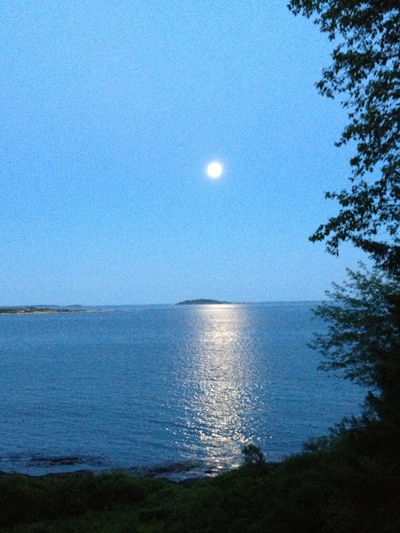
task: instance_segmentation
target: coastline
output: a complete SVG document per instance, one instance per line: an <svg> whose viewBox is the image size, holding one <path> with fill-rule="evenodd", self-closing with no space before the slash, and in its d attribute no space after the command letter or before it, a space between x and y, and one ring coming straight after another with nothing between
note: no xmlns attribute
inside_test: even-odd
<svg viewBox="0 0 400 533"><path fill-rule="evenodd" d="M80 468L68 471L54 471L38 474L34 474L25 472L13 471L9 472L0 470L0 478L12 477L17 476L29 479L46 479L59 478L80 477L90 475L99 476L105 474L113 475L121 473L138 478L157 479L163 479L181 485L192 485L204 480L212 479L221 474L228 472L230 470L217 471L219 470L207 470L199 472L188 471L184 468L180 469L175 469L173 465L168 466L140 468L136 467L126 468L106 468L102 469Z"/></svg>
<svg viewBox="0 0 400 533"><path fill-rule="evenodd" d="M14 474L30 478L62 477L67 476L77 476L89 473L96 475L122 473L141 478L161 478L180 483L190 482L194 479L210 479L240 466L241 462L237 461L223 467L217 463L204 462L196 459L180 460L172 460L150 464L136 465L132 464L122 465L114 464L102 457L92 456L69 455L51 456L33 455L28 457L20 457L21 461L9 463L8 457L0 457L0 478Z"/></svg>
<svg viewBox="0 0 400 533"><path fill-rule="evenodd" d="M99 309L97 310L77 309L59 308L61 309L53 308L43 308L33 307L27 306L29 307L12 307L0 308L0 316L28 315L49 314L58 314L81 313L100 313L111 312L111 310L103 310Z"/></svg>

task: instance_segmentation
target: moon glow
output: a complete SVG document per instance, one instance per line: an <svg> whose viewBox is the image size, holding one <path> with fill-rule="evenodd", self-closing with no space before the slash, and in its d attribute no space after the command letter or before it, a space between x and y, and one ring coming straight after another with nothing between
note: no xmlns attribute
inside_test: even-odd
<svg viewBox="0 0 400 533"><path fill-rule="evenodd" d="M215 179L220 177L222 173L222 166L220 163L216 162L211 162L207 167L207 174L210 178L214 178Z"/></svg>

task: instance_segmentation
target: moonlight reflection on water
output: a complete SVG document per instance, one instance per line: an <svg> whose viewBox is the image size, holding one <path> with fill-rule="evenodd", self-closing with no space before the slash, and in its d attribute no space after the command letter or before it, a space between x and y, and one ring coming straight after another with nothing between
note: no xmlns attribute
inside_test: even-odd
<svg viewBox="0 0 400 533"><path fill-rule="evenodd" d="M194 344L192 367L188 367L187 385L191 390L195 389L189 410L195 413L187 423L199 434L202 447L206 450L207 458L211 463L217 459L217 463L226 458L238 457L241 446L254 436L246 433L245 421L249 419L256 400L252 392L253 375L251 345L246 329L247 318L246 309L232 305L220 305L218 306L202 306L199 310L196 329L198 336Z"/></svg>

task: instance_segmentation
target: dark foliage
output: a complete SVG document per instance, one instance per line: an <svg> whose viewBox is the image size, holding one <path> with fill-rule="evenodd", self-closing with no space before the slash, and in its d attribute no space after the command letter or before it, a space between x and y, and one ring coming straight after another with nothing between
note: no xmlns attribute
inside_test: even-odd
<svg viewBox="0 0 400 533"><path fill-rule="evenodd" d="M80 476L68 475L64 477L34 478L17 474L0 477L0 528L6 527L20 523L26 523L79 516L89 512L98 512L107 511L123 505L136 505L145 501L150 493L159 491L164 488L164 483L159 480L142 480L123 474L105 474L97 475L89 472Z"/></svg>
<svg viewBox="0 0 400 533"><path fill-rule="evenodd" d="M289 458L281 464L263 463L263 467L245 466L212 479L206 479L190 486L182 486L166 481L133 477L121 474L70 476L60 479L8 476L0 479L2 531L21 533L126 533L130 532L147 533L262 533L318 533L322 532L393 533L400 530L400 478L398 473L384 467L380 461L366 456L362 448L369 445L362 441L359 447L354 446L352 433L343 427L339 427L328 436L311 442L304 452Z"/></svg>
<svg viewBox="0 0 400 533"><path fill-rule="evenodd" d="M400 284L397 277L375 267L370 275L362 265L360 273L348 270L349 280L342 287L334 283L334 291L328 293L332 301L318 307L314 313L328 323L328 328L325 334L316 335L312 346L322 353L325 359L320 368L324 370L341 372L344 377L367 387L368 391L366 398L363 420L376 433L378 426L388 444L400 439Z"/></svg>
<svg viewBox="0 0 400 533"><path fill-rule="evenodd" d="M348 111L349 122L336 145L340 146L355 140L357 151L351 162L353 168L351 189L338 192L328 192L325 197L339 200L340 213L321 226L310 239L315 242L327 239L327 251L337 255L340 242L349 241L369 254L379 263L388 268L400 266L400 211L398 203L400 196L400 5L398 0L290 0L289 7L294 13L314 17L314 21L335 45L332 55L332 65L324 70L322 79L316 85L322 94L332 98L338 95L342 98L342 104ZM375 170L375 180L371 180L367 175Z"/></svg>

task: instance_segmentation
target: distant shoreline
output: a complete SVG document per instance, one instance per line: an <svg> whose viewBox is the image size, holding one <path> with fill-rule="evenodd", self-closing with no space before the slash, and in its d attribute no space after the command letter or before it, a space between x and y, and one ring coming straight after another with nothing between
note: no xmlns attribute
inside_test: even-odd
<svg viewBox="0 0 400 533"><path fill-rule="evenodd" d="M0 308L0 316L19 315L47 314L56 314L79 313L91 313L106 312L110 312L110 310L88 310L84 309L54 308L45 308L30 306L25 307L4 307Z"/></svg>

